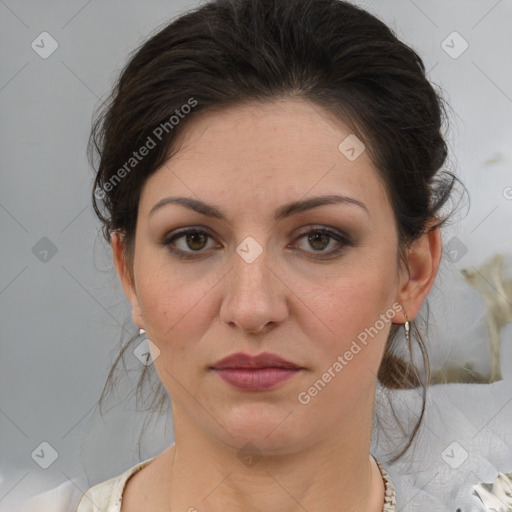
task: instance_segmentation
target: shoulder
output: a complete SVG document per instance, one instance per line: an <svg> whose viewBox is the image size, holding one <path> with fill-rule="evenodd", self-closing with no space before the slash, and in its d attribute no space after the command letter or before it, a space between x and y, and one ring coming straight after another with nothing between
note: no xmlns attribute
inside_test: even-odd
<svg viewBox="0 0 512 512"><path fill-rule="evenodd" d="M115 501L115 490L124 477L125 473L121 475L117 476L95 485L87 490L83 495L79 502L76 512L94 512L97 510L107 510ZM119 506L121 502L119 499Z"/></svg>
<svg viewBox="0 0 512 512"><path fill-rule="evenodd" d="M42 493L35 495L21 503L16 512L97 512L97 510L119 512L123 491L127 480L137 471L154 459L153 457L134 465L121 474L91 487L84 493L73 480L69 480L58 486Z"/></svg>

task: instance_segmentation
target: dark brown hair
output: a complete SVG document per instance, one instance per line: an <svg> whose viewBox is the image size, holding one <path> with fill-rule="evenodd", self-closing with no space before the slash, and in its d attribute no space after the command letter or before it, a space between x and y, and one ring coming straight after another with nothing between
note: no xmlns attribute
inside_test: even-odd
<svg viewBox="0 0 512 512"><path fill-rule="evenodd" d="M443 225L450 216L440 213L450 197L457 177L443 168L448 152L442 129L447 117L442 96L427 79L423 62L416 52L397 38L390 28L370 13L348 2L337 0L214 0L186 13L160 29L138 48L123 70L110 96L103 105L93 127L89 147L91 163L97 169L92 196L93 207L102 223L104 238L111 244L111 233L117 230L123 235L125 255L131 271L140 192L145 182L177 149L174 141L187 122L199 113L251 101L272 101L291 97L302 98L322 107L342 120L365 145L371 159L385 182L394 213L398 234L398 255L404 264L408 248L428 230ZM424 388L421 413L407 444L392 461L401 457L409 448L422 420L430 377L428 353L416 323L412 322L411 336L418 341L425 368L424 380L413 363L411 346L407 347L411 359L407 362L397 355L399 324L392 325L378 376L380 383L388 389ZM107 388L112 385L113 371L127 348L138 338L135 334L123 347L111 369L100 400L100 410ZM169 397L160 382L149 408L162 407ZM133 152L150 142L152 147L143 158L134 160ZM152 366L144 366L137 390L141 390L145 375Z"/></svg>

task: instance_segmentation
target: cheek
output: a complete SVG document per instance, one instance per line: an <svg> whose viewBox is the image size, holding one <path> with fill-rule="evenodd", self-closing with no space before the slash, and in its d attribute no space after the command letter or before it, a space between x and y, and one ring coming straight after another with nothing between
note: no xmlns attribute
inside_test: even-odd
<svg viewBox="0 0 512 512"><path fill-rule="evenodd" d="M302 319L302 328L311 340L319 340L316 357L323 367L329 367L337 357L352 349L352 353L357 352L352 358L358 360L358 364L351 364L352 371L357 371L355 367L375 370L381 359L393 317L395 313L392 307L394 300L394 267L390 266L391 258L382 256L373 258L359 258L359 263L351 267L349 271L327 281L321 286L317 283L311 288L311 281L298 292L310 300L304 300Z"/></svg>
<svg viewBox="0 0 512 512"><path fill-rule="evenodd" d="M137 281L137 290L142 314L148 326L147 333L153 343L158 347L165 362L174 366L176 361L185 362L187 353L194 350L195 345L194 341L201 337L212 317L212 291L215 287L216 280L205 275L199 279L191 276L189 272L181 266L178 272L178 266L171 267L168 261L163 263L154 259L146 264L142 262Z"/></svg>
<svg viewBox="0 0 512 512"><path fill-rule="evenodd" d="M159 353L154 362L155 369L166 391L176 402L185 403L199 392L197 387L204 377L204 372L209 363L208 355L197 341L202 339L211 319L211 299L208 294L213 285L206 286L203 280L190 281L170 272L155 273L142 281L139 290L142 313L148 326L147 332L148 338L158 347Z"/></svg>
<svg viewBox="0 0 512 512"><path fill-rule="evenodd" d="M356 410L367 393L371 394L382 358L394 314L389 295L389 278L366 272L364 280L356 277L339 280L317 302L322 304L322 322L329 326L329 330L323 327L320 336L318 328L322 324L309 312L309 326L302 325L303 332L309 328L307 337L316 342L311 344L311 359L313 372L300 391L312 399L313 406L322 415L327 407L335 417L339 413L342 417L349 411Z"/></svg>

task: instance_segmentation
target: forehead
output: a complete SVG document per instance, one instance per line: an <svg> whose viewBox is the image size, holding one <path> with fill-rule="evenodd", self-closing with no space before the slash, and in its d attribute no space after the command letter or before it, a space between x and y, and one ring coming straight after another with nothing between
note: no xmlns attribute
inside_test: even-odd
<svg viewBox="0 0 512 512"><path fill-rule="evenodd" d="M366 151L360 146L355 146L357 158L347 158L346 147L358 143L348 126L321 107L301 99L284 99L272 102L253 102L213 111L200 113L186 122L176 141L179 150L146 181L141 198L141 211L147 214L152 205L170 193L230 204L240 212L250 206L253 212L256 204L278 204L310 196L337 193L357 198L377 209L389 207L385 186Z"/></svg>

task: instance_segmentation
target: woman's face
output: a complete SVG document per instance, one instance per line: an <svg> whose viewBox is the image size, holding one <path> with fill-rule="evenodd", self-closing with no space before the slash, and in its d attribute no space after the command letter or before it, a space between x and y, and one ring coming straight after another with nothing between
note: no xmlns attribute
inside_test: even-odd
<svg viewBox="0 0 512 512"><path fill-rule="evenodd" d="M322 109L297 98L271 103L253 103L204 114L186 122L181 150L147 180L140 197L133 267L134 289L124 277L123 283L133 307L134 319L160 351L155 363L160 378L172 400L174 428L196 429L236 448L250 441L261 449L278 452L311 445L321 439L359 429L362 421L371 421L377 373L392 322L403 323L397 294L406 281L398 270L397 237L393 211L383 184L366 153L351 144L350 131ZM296 364L301 370L275 370L273 375L284 376L280 383L272 380L272 370L221 371L212 368L220 360L236 352L255 356L265 351ZM252 389L241 389L243 382L253 382L257 371L262 377ZM349 199L323 204L325 196L341 196ZM189 200L193 208L167 200L172 197ZM226 381L222 375L239 379L238 384Z"/></svg>

